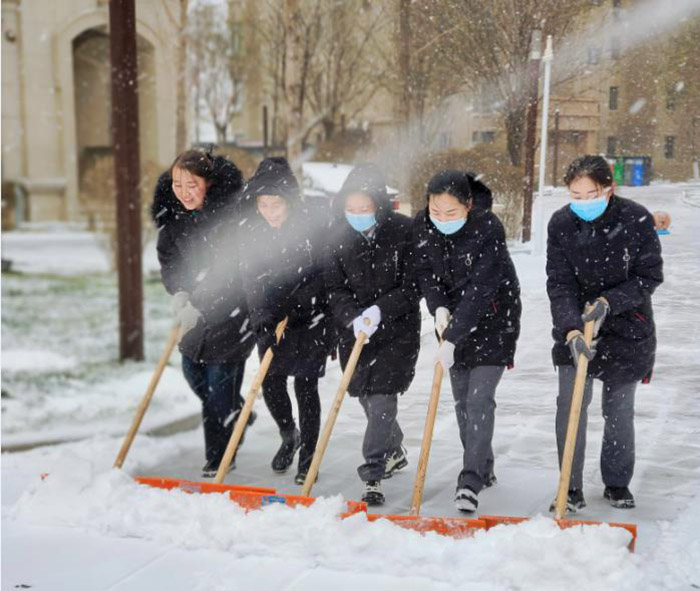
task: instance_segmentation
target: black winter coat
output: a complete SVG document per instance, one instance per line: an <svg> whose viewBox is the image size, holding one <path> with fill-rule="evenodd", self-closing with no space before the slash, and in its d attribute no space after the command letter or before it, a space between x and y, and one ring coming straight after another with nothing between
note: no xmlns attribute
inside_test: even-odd
<svg viewBox="0 0 700 591"><path fill-rule="evenodd" d="M298 204L294 204L290 216L280 229L275 229L253 212L250 224L242 235L241 252L241 267L253 330L260 335L273 331L279 322L288 317L288 324L280 343L274 347L274 356L269 371L270 375L283 375L299 377L322 377L325 372L326 357L332 352L334 338L321 264L323 247L320 243L325 220L315 220ZM261 358L265 351L259 344L258 350Z"/></svg>
<svg viewBox="0 0 700 591"><path fill-rule="evenodd" d="M444 339L456 345L455 362L456 367L471 367L489 365L513 367L516 344L520 330L521 303L519 281L507 248L504 228L493 212L474 207L469 213L465 225L453 235L443 235L430 220L427 209L417 214L414 226L414 240L417 256L417 270L421 291L433 316L438 307L446 307L453 317L443 335Z"/></svg>
<svg viewBox="0 0 700 591"><path fill-rule="evenodd" d="M339 349L341 364L345 368L355 341L352 323L366 308L377 305L381 312L381 321L378 329L364 347L348 390L352 396L405 393L413 380L420 344L420 325L419 294L415 276L411 237L412 222L408 217L382 209L377 212L378 223L370 240L355 230L343 219L338 219L332 233L334 243L327 249L326 264L326 281L331 307L339 332Z"/></svg>
<svg viewBox="0 0 700 591"><path fill-rule="evenodd" d="M190 294L190 303L202 313L202 318L192 330L185 334L179 345L182 354L198 362L221 363L239 362L247 359L255 342L250 331L247 307L242 287L233 235L237 227L237 201L242 182L240 171L229 161L222 157L214 157L214 181L208 188L202 211L187 211L173 192L170 171L161 175L156 186L152 208L152 216L159 229L157 249L163 283L169 295L183 290Z"/></svg>
<svg viewBox="0 0 700 591"><path fill-rule="evenodd" d="M581 315L585 305L602 295L609 301L610 311L599 332L597 344L597 355L589 365L589 374L606 381L630 382L649 378L654 364L656 341L651 295L663 280L661 246L654 228L653 216L642 206L632 201L613 195L604 214L592 222L583 221L566 206L555 212L548 225L547 286L553 320L553 335L555 343L552 352L555 365L571 365L573 361L565 341L568 332L575 329L583 330Z"/></svg>

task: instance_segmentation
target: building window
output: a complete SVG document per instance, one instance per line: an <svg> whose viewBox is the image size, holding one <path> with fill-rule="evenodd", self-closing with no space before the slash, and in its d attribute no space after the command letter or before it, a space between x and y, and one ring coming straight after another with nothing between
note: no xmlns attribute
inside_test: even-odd
<svg viewBox="0 0 700 591"><path fill-rule="evenodd" d="M597 65L600 60L600 49L597 47L589 47L588 50L588 61L587 59L589 65Z"/></svg>
<svg viewBox="0 0 700 591"><path fill-rule="evenodd" d="M609 110L617 110L618 108L619 87L615 86L611 86L609 89Z"/></svg>
<svg viewBox="0 0 700 591"><path fill-rule="evenodd" d="M494 131L485 131L481 133L481 142L484 143L491 143L495 141L495 135L496 135Z"/></svg>
<svg viewBox="0 0 700 591"><path fill-rule="evenodd" d="M612 37L611 42L611 59L616 60L620 58L621 50L621 45L619 37Z"/></svg>
<svg viewBox="0 0 700 591"><path fill-rule="evenodd" d="M608 136L607 141L607 155L610 156L615 156L617 151L617 138L613 136Z"/></svg>
<svg viewBox="0 0 700 591"><path fill-rule="evenodd" d="M664 146L664 158L668 160L669 159L674 159L675 145L675 136L666 136Z"/></svg>
<svg viewBox="0 0 700 591"><path fill-rule="evenodd" d="M472 134L472 143L475 144L479 142L479 133L478 131L474 131Z"/></svg>

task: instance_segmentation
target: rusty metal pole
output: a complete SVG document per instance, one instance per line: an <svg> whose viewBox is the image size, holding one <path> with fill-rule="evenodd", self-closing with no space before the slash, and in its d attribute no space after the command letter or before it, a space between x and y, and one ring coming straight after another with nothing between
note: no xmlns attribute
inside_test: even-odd
<svg viewBox="0 0 700 591"><path fill-rule="evenodd" d="M528 67L529 77L529 91L527 112L525 146L525 152L523 186L523 205L522 238L523 243L530 242L531 236L535 151L539 74L541 58L541 31L535 29L532 34L530 58Z"/></svg>
<svg viewBox="0 0 700 591"><path fill-rule="evenodd" d="M263 105L262 110L263 141L263 158L267 158L269 154L269 149L268 126L268 109L267 105Z"/></svg>
<svg viewBox="0 0 700 591"><path fill-rule="evenodd" d="M554 123L553 146L553 155L552 178L552 186L557 188L558 170L558 163L559 141L559 135L560 113L558 106L555 112Z"/></svg>
<svg viewBox="0 0 700 591"><path fill-rule="evenodd" d="M117 256L119 295L120 359L142 360L144 356L143 297L141 244L141 217L137 65L135 1L131 0L110 0L109 5L112 117L112 131L116 193L117 231Z"/></svg>

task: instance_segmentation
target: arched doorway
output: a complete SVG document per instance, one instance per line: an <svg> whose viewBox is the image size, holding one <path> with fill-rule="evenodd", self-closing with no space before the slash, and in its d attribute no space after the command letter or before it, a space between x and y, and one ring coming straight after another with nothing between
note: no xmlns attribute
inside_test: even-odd
<svg viewBox="0 0 700 591"><path fill-rule="evenodd" d="M111 135L111 108L109 38L106 26L98 26L85 30L72 40L74 105L75 109L76 155L78 166L78 189L80 206L93 225L101 221L102 225L109 225L105 220L113 217L114 202L112 190L114 185L113 170L113 141ZM143 171L149 170L158 161L158 131L156 105L155 51L151 44L139 34L137 38L140 155Z"/></svg>

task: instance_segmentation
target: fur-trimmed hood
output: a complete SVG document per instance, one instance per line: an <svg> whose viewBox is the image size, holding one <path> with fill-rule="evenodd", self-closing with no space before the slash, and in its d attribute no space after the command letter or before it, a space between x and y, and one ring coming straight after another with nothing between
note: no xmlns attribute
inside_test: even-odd
<svg viewBox="0 0 700 591"><path fill-rule="evenodd" d="M243 185L243 178L241 172L234 163L222 156L213 156L213 174L212 183L207 190L203 208L205 213L212 214L237 206L240 199L240 192ZM191 214L180 202L175 195L172 186L171 171L167 171L159 177L155 188L153 202L151 208L151 216L156 226L161 227L171 222L189 218Z"/></svg>

